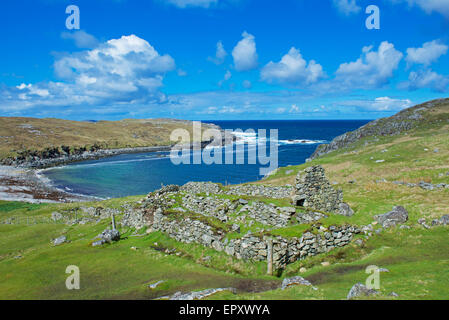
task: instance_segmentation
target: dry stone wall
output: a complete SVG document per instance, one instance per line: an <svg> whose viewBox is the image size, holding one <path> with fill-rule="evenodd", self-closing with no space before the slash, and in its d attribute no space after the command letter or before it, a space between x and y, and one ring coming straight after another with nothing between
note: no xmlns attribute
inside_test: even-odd
<svg viewBox="0 0 449 320"><path fill-rule="evenodd" d="M343 194L341 190L335 190L326 178L324 168L318 165L309 167L297 174L294 194L292 198L295 205L302 206L304 207L326 212L338 213L340 210L340 205L343 200Z"/></svg>
<svg viewBox="0 0 449 320"><path fill-rule="evenodd" d="M251 234L247 234L241 238L229 240L225 238L226 233L222 230L218 230L204 222L188 218L180 220L171 218L158 209L154 214L152 228L163 232L175 240L185 243L198 243L235 257L239 259L258 261L263 261L267 260L269 240L273 242L273 264L278 268L283 268L288 264L304 258L326 252L338 247L342 247L349 244L355 234L361 232L357 228L350 226L331 226L328 230L316 234L309 232L305 233L299 238L294 238L288 239L278 236L269 238Z"/></svg>

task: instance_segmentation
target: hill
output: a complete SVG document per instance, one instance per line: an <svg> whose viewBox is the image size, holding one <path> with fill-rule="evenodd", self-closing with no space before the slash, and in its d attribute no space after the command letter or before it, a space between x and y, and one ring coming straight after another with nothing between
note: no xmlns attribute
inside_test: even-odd
<svg viewBox="0 0 449 320"><path fill-rule="evenodd" d="M174 144L170 140L170 134L175 129L185 129L192 133L192 121L165 119L156 119L138 120L130 119L118 121L101 121L97 122L87 121L73 121L57 119L45 119L6 117L0 117L0 159L5 164L15 164L35 158L46 159L81 154L86 151L110 150L112 149L166 146ZM217 126L203 124L204 128Z"/></svg>
<svg viewBox="0 0 449 320"><path fill-rule="evenodd" d="M176 228L178 224L196 220L200 224L208 224L213 232L233 231L226 235L228 242L250 234L255 235L268 234L289 239L300 238L306 233L322 235L333 226L354 226L361 230L348 245L295 261L271 276L266 274L267 262L239 259L224 252L201 244L179 242L172 235L147 227L137 230L125 222L132 220L141 224L139 212L151 211L158 198L139 196L82 204L29 204L10 202L0 202L0 217L10 224L0 224L0 279L0 299L102 299L109 298L150 299L173 294L178 291L186 292L214 288L236 287L236 292L225 291L212 295L209 299L345 299L352 286L358 282L364 283L368 275L364 270L372 264L389 272L380 273L380 288L377 295L363 298L370 299L449 299L449 246L448 226L439 222L449 213L449 126L445 103L424 112L405 110L403 114L419 112L422 116L412 128L390 135L380 134L368 135L304 164L280 169L269 178L242 186L253 190L263 185L279 192L263 196L250 194L245 196L229 194L229 188L241 188L241 186L214 187L215 191L205 193L189 185L166 201L168 221ZM264 204L272 208L291 206L288 199L281 197L279 186L294 185L297 173L316 164L322 166L333 187L343 190L344 200L355 211L353 216L341 216L325 212L317 220L277 227L268 227L259 222L247 223L242 220L242 205ZM98 247L92 247L93 239L106 228L110 228L110 210L114 210L122 238L118 241ZM408 221L399 225L387 227L380 225L375 216L391 211L394 206L403 206L408 212ZM69 291L65 287L65 267L72 264L80 266L82 290ZM231 204L238 203L237 211L229 213L229 220L203 215L214 208L214 202L210 198ZM298 275L310 281L316 290L309 286L294 286L281 290L282 279ZM53 246L52 239L65 235L69 241L58 246ZM55 223L50 219L58 216L58 212L68 223ZM203 211L198 205L203 201L212 201ZM303 207L296 207L296 214L307 213ZM26 224L28 218L42 223ZM86 214L73 220L76 212ZM220 215L222 207L216 207ZM153 287L149 285L164 281Z"/></svg>
<svg viewBox="0 0 449 320"><path fill-rule="evenodd" d="M337 137L330 143L319 146L310 159L314 159L323 155L339 149L348 147L357 142L362 138L371 137L375 138L379 136L392 136L407 132L413 129L419 130L447 124L449 120L449 99L439 99L415 106L404 110L388 118L382 118L371 122L352 132L349 132Z"/></svg>

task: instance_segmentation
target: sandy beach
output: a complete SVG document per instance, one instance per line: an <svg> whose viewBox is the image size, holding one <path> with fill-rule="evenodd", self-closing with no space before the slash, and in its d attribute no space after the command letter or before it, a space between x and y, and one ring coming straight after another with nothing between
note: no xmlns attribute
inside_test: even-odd
<svg viewBox="0 0 449 320"><path fill-rule="evenodd" d="M91 201L96 199L94 198L78 195L74 195L63 191L53 187L44 179L39 174L39 170L28 169L9 166L0 166L0 200L9 201L22 201L32 203L49 203L70 202Z"/></svg>

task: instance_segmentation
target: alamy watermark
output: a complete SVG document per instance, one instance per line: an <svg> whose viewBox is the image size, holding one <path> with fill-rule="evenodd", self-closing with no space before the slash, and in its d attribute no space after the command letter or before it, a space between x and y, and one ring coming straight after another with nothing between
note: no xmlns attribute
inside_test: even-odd
<svg viewBox="0 0 449 320"><path fill-rule="evenodd" d="M366 280L365 285L368 289L379 290L380 288L380 268L375 265L371 265L366 268L365 273L370 274L370 276L368 276Z"/></svg>
<svg viewBox="0 0 449 320"><path fill-rule="evenodd" d="M192 133L185 129L177 129L173 130L170 136L170 140L177 143L172 148L170 154L171 162L176 165L204 164L208 165L215 164L222 165L247 164L254 165L258 164L262 167L259 170L260 175L266 175L274 170L278 168L278 129L269 129L269 137L266 129L248 129L244 131L240 129L235 130L225 129L227 130L210 129L202 130L202 123L198 121L193 121ZM251 139L244 139L241 137L251 137Z"/></svg>
<svg viewBox="0 0 449 320"><path fill-rule="evenodd" d="M66 14L70 15L67 17L65 25L68 30L79 30L80 28L80 10L78 6L74 5L68 5L66 9Z"/></svg>

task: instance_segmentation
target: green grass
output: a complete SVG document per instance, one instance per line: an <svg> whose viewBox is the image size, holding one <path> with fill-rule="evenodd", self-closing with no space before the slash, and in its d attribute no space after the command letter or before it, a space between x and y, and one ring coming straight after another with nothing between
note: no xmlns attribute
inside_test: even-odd
<svg viewBox="0 0 449 320"><path fill-rule="evenodd" d="M279 169L274 175L254 183L272 185L293 184L298 171L314 164L321 164L326 170L326 174L344 193L344 199L356 211L353 217L332 215L310 225L297 225L271 230L269 234L287 237L299 237L306 231L317 232L318 226L342 225L347 224L362 226L373 222L373 217L391 210L394 205L402 205L408 210L410 231L394 228L375 234L367 240L363 234L355 237L364 241L360 247L354 243L342 248L290 264L278 276L266 276L266 263L242 261L200 245L179 243L160 232L146 234L144 230L136 232L127 228L120 230L124 236L119 242L96 249L89 245L98 234L110 225L110 221L72 226L62 224L12 225L0 224L0 299L151 299L177 292L222 287L237 287L238 293L223 292L210 297L215 299L345 299L353 284L367 280L366 266L373 265L389 269L390 273L381 273L381 294L373 299L449 299L449 227L435 227L428 230L417 224L419 218L433 219L449 213L449 189L429 191L393 184L392 181L449 183L449 137L448 112L432 111L431 121L425 122L417 129L407 134L385 137L365 137L355 144L305 164ZM97 206L119 208L126 203L134 205L143 195L84 204L29 204L13 202L0 202L0 222L12 217L27 218L49 218L54 211L65 212L76 210L81 206ZM65 288L65 268L69 265L78 265L81 272L81 291L70 291ZM303 275L319 289L298 286L284 290L276 289L284 277ZM231 200L263 201L281 206L290 206L287 199L269 199L253 197L216 195ZM227 239L240 237L250 231L257 235L265 226L255 223L250 227L240 222L241 233L228 233ZM203 221L222 229L228 228L236 216L232 215L231 222L225 223L202 217ZM51 240L65 234L70 242L57 247L53 246ZM160 280L166 281L156 289L152 290L146 286ZM173 211L180 205L181 198L177 197ZM184 218L186 214L177 213L173 218ZM393 291L399 294L398 298L388 296ZM375 183L384 178L387 183ZM382 158L386 162L374 163ZM328 262L330 266L323 266L322 262Z"/></svg>

